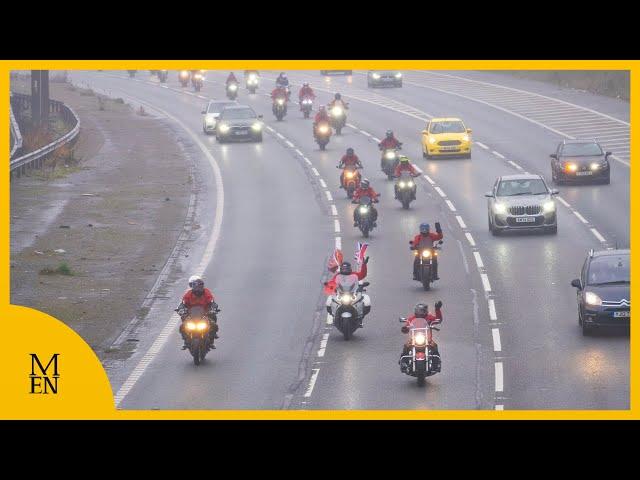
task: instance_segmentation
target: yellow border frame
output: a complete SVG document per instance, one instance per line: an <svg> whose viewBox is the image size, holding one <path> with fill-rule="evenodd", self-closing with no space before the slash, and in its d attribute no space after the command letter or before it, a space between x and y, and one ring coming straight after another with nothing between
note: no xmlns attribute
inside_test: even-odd
<svg viewBox="0 0 640 480"><path fill-rule="evenodd" d="M48 69L52 70L141 69L237 69L279 70L360 69L381 68L389 69L476 70L629 70L631 74L631 100L640 97L640 61L636 60L370 60L201 60L168 60L2 60L0 64L0 90L5 92L0 101L0 106L4 112L9 111L9 74L11 70ZM15 411L0 410L0 418L71 418L126 419L278 419L298 420L305 419L550 419L640 419L640 393L637 380L639 355L638 346L640 330L632 327L630 338L630 410L601 411L597 410L536 410L472 411L443 410L439 411L351 410L342 411L308 410L277 411L271 410L167 410L163 411L139 410L114 410L110 414L101 409L92 412L91 405L77 416L59 415L45 416L31 410ZM0 201L0 238L4 238L4 245L0 250L0 263L7 269L0 277L0 312L8 311L10 299L10 202L9 169L0 169L1 196ZM0 138L0 148L9 151L9 116L5 112L3 132ZM634 215L634 205L638 203L640 192L631 188L630 220ZM640 120L638 110L630 102L631 125L635 125ZM635 157L639 147L631 129L631 156ZM636 243L638 224L631 224L631 246ZM638 183L638 172L631 168L630 183ZM632 255L632 278L638 270L638 263ZM632 283L632 298L638 290L638 284ZM1 322L7 320L3 314Z"/></svg>

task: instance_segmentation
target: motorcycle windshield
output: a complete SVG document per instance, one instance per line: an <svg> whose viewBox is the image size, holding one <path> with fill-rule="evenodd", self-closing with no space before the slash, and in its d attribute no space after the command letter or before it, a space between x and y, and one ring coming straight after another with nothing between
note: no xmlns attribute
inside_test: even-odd
<svg viewBox="0 0 640 480"><path fill-rule="evenodd" d="M366 196L361 196L359 200L360 205L370 205L372 202L371 197L364 195Z"/></svg>
<svg viewBox="0 0 640 480"><path fill-rule="evenodd" d="M354 274L349 275L338 275L336 278L336 289L337 293L341 294L346 293L350 293L355 294L357 290L358 284L358 276Z"/></svg>
<svg viewBox="0 0 640 480"><path fill-rule="evenodd" d="M410 172L402 171L399 178L400 181L407 181L412 180L412 176Z"/></svg>
<svg viewBox="0 0 640 480"><path fill-rule="evenodd" d="M207 315L207 311L205 307L201 306L194 306L190 308L189 316L192 318L199 318L206 317Z"/></svg>

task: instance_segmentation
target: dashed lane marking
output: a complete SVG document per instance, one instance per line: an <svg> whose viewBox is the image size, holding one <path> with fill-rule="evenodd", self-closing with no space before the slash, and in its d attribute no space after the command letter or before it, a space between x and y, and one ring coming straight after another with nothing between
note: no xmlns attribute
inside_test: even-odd
<svg viewBox="0 0 640 480"><path fill-rule="evenodd" d="M498 392L503 392L503 366L502 362L496 362L495 365L495 391Z"/></svg>
<svg viewBox="0 0 640 480"><path fill-rule="evenodd" d="M338 216L338 212L336 207L333 203L331 206L332 215L334 216Z"/></svg>
<svg viewBox="0 0 640 480"><path fill-rule="evenodd" d="M466 232L465 235L467 239L472 247L475 247L476 245L475 241L471 234L472 233Z"/></svg>
<svg viewBox="0 0 640 480"><path fill-rule="evenodd" d="M582 223L587 224L589 223L578 211L574 210L573 212L574 214Z"/></svg>
<svg viewBox="0 0 640 480"><path fill-rule="evenodd" d="M505 156L494 150L492 150L492 153L500 158L504 159L505 157Z"/></svg>
<svg viewBox="0 0 640 480"><path fill-rule="evenodd" d="M491 287L488 276L486 273L482 273L480 274L483 285L484 290L487 292L491 292Z"/></svg>
<svg viewBox="0 0 640 480"><path fill-rule="evenodd" d="M597 229L593 228L590 229L593 234L600 242L605 243L606 241L606 239L599 233Z"/></svg>
<svg viewBox="0 0 640 480"><path fill-rule="evenodd" d="M312 373L307 391L305 392L304 397L306 398L310 397L313 391L317 378L319 371L319 369L312 369Z"/></svg>
<svg viewBox="0 0 640 480"><path fill-rule="evenodd" d="M463 220L461 216L457 215L456 218L459 224L462 229L466 229L467 227Z"/></svg>
<svg viewBox="0 0 640 480"><path fill-rule="evenodd" d="M451 201L447 199L446 201L445 201L448 206L452 212L456 212L456 208L455 207Z"/></svg>
<svg viewBox="0 0 640 480"><path fill-rule="evenodd" d="M497 321L497 315L495 305L495 303L493 299L489 299L488 302L489 312L491 321Z"/></svg>
<svg viewBox="0 0 640 480"><path fill-rule="evenodd" d="M331 194L328 190L325 190L325 194L329 202L333 202L333 198Z"/></svg>
<svg viewBox="0 0 640 480"><path fill-rule="evenodd" d="M501 352L501 345L500 332L498 328L492 328L493 346L495 352Z"/></svg>
<svg viewBox="0 0 640 480"><path fill-rule="evenodd" d="M479 269L483 269L484 267L484 266L480 253L476 251L474 251L473 254L475 258L477 265Z"/></svg>

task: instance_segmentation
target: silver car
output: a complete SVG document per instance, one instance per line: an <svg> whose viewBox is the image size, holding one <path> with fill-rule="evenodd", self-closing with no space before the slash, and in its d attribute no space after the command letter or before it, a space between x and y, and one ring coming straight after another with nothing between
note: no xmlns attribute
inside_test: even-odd
<svg viewBox="0 0 640 480"><path fill-rule="evenodd" d="M493 235L499 235L502 231L511 230L541 229L552 234L557 234L556 202L552 197L560 192L549 188L541 175L523 174L520 175L507 175L499 177L494 184L493 189L485 194L488 199L488 223L489 229Z"/></svg>
<svg viewBox="0 0 640 480"><path fill-rule="evenodd" d="M204 115L203 122L203 132L208 135L209 134L215 132L216 123L219 116L223 109L227 106L238 105L237 101L212 101L214 100L208 102L207 106L203 110L201 113Z"/></svg>

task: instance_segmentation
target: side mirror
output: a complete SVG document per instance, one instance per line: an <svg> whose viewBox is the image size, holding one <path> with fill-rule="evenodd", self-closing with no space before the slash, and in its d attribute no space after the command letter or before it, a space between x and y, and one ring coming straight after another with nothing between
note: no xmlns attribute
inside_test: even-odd
<svg viewBox="0 0 640 480"><path fill-rule="evenodd" d="M413 245L413 241L411 239L409 242L410 245Z"/></svg>
<svg viewBox="0 0 640 480"><path fill-rule="evenodd" d="M422 131L423 136L424 135L428 135L428 129L427 131L426 129Z"/></svg>
<svg viewBox="0 0 640 480"><path fill-rule="evenodd" d="M262 119L263 117L263 115L261 114L257 116L258 119Z"/></svg>
<svg viewBox="0 0 640 480"><path fill-rule="evenodd" d="M399 317L398 321L401 323L402 323L406 322L406 318L404 317Z"/></svg>
<svg viewBox="0 0 640 480"><path fill-rule="evenodd" d="M607 157L613 154L611 153L613 152L608 151L605 153L605 157Z"/></svg>
<svg viewBox="0 0 640 480"><path fill-rule="evenodd" d="M550 154L550 156L549 154L550 158L556 159L556 161L558 157L557 154Z"/></svg>
<svg viewBox="0 0 640 480"><path fill-rule="evenodd" d="M490 192L486 192L484 196L486 197L490 197L491 198L495 197L492 191L488 191Z"/></svg>
<svg viewBox="0 0 640 480"><path fill-rule="evenodd" d="M370 282L363 282L359 284L363 287L368 287L370 284Z"/></svg>
<svg viewBox="0 0 640 480"><path fill-rule="evenodd" d="M441 245L443 244L443 240L441 240L437 243Z"/></svg>
<svg viewBox="0 0 640 480"><path fill-rule="evenodd" d="M206 110L202 110L201 112L202 114L206 114L207 113Z"/></svg>
<svg viewBox="0 0 640 480"><path fill-rule="evenodd" d="M468 128L467 127L466 131L469 135L470 134L472 133L472 129Z"/></svg>
<svg viewBox="0 0 640 480"><path fill-rule="evenodd" d="M575 279L571 281L571 286L572 286L580 290L582 290L582 285L580 279Z"/></svg>
<svg viewBox="0 0 640 480"><path fill-rule="evenodd" d="M552 194L550 195L556 195L560 193L558 189L552 189L550 193Z"/></svg>

